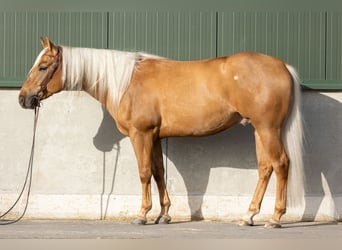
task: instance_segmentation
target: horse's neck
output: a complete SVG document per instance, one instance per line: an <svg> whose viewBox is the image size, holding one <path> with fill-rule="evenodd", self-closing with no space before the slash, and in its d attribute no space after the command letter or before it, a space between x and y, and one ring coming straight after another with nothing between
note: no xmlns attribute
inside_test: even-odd
<svg viewBox="0 0 342 250"><path fill-rule="evenodd" d="M105 103L109 97L112 101L113 105L117 106L130 81L136 62L138 58L138 54L118 51L81 48L73 48L67 47L63 49L63 80L65 89L82 90L87 92L102 103L105 104Z"/></svg>

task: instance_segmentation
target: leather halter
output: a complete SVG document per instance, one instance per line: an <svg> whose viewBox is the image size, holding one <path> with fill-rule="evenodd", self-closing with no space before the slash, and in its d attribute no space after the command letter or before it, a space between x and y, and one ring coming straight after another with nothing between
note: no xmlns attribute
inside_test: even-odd
<svg viewBox="0 0 342 250"><path fill-rule="evenodd" d="M38 97L40 98L46 95L47 93L47 86L50 81L53 77L59 66L62 60L62 48L59 46L57 46L57 53L55 56L55 60L52 65L51 69L43 80L40 85L40 89L38 93Z"/></svg>

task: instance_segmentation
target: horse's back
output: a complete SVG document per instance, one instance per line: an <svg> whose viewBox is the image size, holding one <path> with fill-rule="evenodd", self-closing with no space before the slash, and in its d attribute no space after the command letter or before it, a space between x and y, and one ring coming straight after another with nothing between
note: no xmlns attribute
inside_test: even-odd
<svg viewBox="0 0 342 250"><path fill-rule="evenodd" d="M245 52L226 57L205 60L184 62L161 59L148 59L138 64L133 76L132 81L123 99L122 104L124 112L128 112L125 117L130 120L130 124L144 122L144 126L154 126L159 127L161 136L205 135L215 133L228 128L238 123L244 118L257 121L262 113L263 119L275 119L282 123L283 117L275 118L276 112L287 113L290 90L291 77L288 72L285 65L281 60L262 54Z"/></svg>

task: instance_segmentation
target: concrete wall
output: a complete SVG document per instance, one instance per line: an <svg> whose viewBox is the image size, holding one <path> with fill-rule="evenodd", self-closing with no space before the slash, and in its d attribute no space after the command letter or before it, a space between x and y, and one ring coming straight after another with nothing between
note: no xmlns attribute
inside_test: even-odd
<svg viewBox="0 0 342 250"><path fill-rule="evenodd" d="M33 175L32 191L26 218L96 219L125 218L134 216L140 208L141 193L136 161L128 138L123 136L118 132L112 119L97 101L82 92L75 94L63 92L43 102L39 117ZM175 218L203 217L209 219L238 219L247 209L257 181L257 173L253 131L251 127L237 126L230 130L208 138L172 138L163 141L164 151L164 160L167 171L167 183L172 203L170 215ZM342 219L342 92L324 93L306 91L303 96L304 116L306 123L306 152L305 156L306 190L305 204L302 208L288 211L285 220L302 219L311 220ZM17 102L18 90L0 90L0 212L5 211L16 198L23 183L29 158L33 123L33 111L21 109ZM275 187L274 177L272 177L260 214L255 218L260 220L268 218L273 213ZM153 182L153 197L154 205L150 215L155 216L160 212L156 186ZM10 214L14 216L23 209L24 201Z"/></svg>

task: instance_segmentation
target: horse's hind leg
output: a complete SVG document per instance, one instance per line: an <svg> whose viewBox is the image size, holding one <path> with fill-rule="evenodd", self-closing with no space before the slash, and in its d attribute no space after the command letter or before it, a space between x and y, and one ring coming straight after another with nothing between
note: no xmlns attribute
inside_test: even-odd
<svg viewBox="0 0 342 250"><path fill-rule="evenodd" d="M271 219L265 226L269 228L280 227L280 218L286 211L286 195L288 171L289 162L281 141L280 129L260 129L255 132L258 166L259 180L251 203L246 217L242 218L245 224L253 225L253 216L259 212L263 197L266 189L273 169L276 175L276 201L274 213Z"/></svg>
<svg viewBox="0 0 342 250"><path fill-rule="evenodd" d="M278 148L278 153L277 151L275 155L278 157L274 159L272 164L274 171L276 175L276 197L274 213L271 220L267 223L266 223L265 227L270 228L274 228L281 227L280 220L281 216L286 213L286 206L287 186L289 166L289 159L281 142L279 138L278 142L275 142Z"/></svg>
<svg viewBox="0 0 342 250"><path fill-rule="evenodd" d="M238 224L245 226L247 225L250 226L254 225L253 217L260 212L260 207L271 175L273 171L272 165L268 158L267 154L264 149L262 143L258 134L255 129L255 135L256 151L258 163L258 182L251 202L247 213L241 220Z"/></svg>
<svg viewBox="0 0 342 250"><path fill-rule="evenodd" d="M167 191L164 177L165 169L164 171L162 152L162 148L160 139L157 139L154 144L153 151L153 158L152 173L158 187L161 210L160 214L154 223L159 224L166 224L170 222L171 218L168 213L170 205L170 200Z"/></svg>

